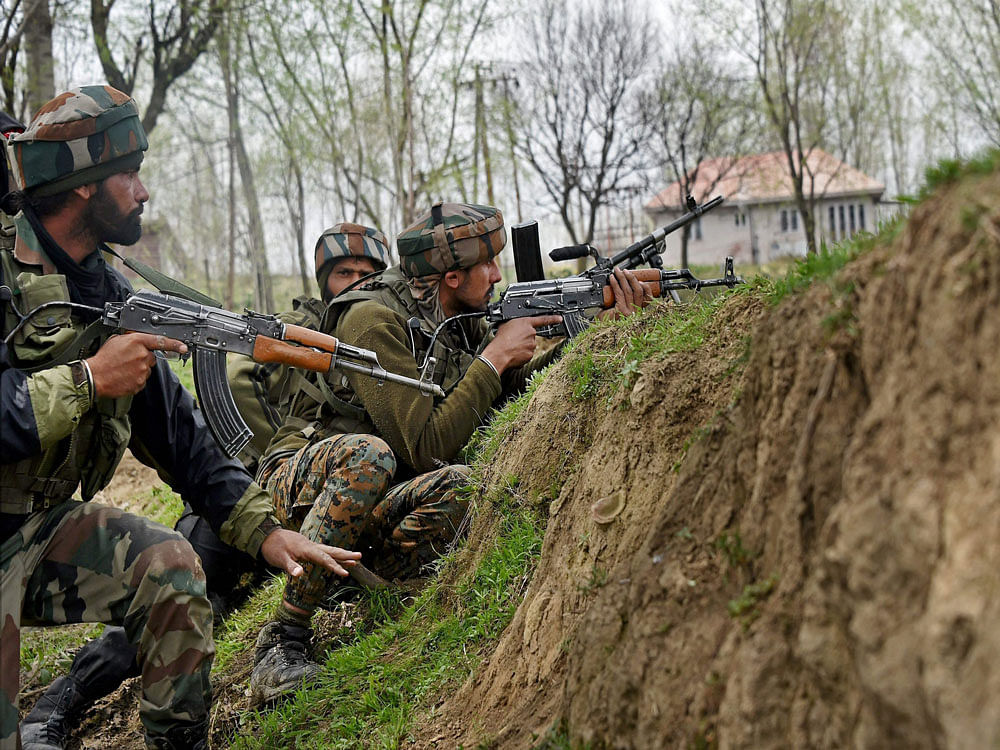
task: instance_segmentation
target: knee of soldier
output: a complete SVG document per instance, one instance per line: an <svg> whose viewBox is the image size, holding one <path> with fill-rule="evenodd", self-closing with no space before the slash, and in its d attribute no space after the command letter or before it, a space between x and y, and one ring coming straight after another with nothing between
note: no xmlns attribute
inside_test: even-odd
<svg viewBox="0 0 1000 750"><path fill-rule="evenodd" d="M389 445L383 440L377 436L364 434L352 434L341 437L337 447L340 455L341 466L383 477L387 488L389 481L396 471L397 461Z"/></svg>
<svg viewBox="0 0 1000 750"><path fill-rule="evenodd" d="M441 488L446 491L451 490L456 490L470 483L471 469L468 465L454 464L443 467L439 470L439 480Z"/></svg>
<svg viewBox="0 0 1000 750"><path fill-rule="evenodd" d="M168 588L181 593L200 598L206 597L206 578L200 558L190 543L180 533L170 530L164 530L157 540L143 549L137 556L133 573L133 578L137 585L139 577L151 580L156 586Z"/></svg>

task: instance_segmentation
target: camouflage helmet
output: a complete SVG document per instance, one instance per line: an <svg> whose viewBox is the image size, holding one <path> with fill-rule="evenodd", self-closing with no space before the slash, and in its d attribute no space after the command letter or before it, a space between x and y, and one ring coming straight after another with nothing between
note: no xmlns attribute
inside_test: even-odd
<svg viewBox="0 0 1000 750"><path fill-rule="evenodd" d="M471 267L481 262L490 260L501 252L506 242L506 233L501 212L497 208L473 204L451 203L437 203L398 236L396 241L402 273L411 279Z"/></svg>
<svg viewBox="0 0 1000 750"><path fill-rule="evenodd" d="M387 241L385 235L377 229L354 223L342 222L327 229L320 235L315 248L315 274L321 290L325 288L328 275L334 261L349 257L369 258L378 270L383 270L387 267L388 253Z"/></svg>
<svg viewBox="0 0 1000 750"><path fill-rule="evenodd" d="M134 100L127 95L107 85L91 85L71 90L59 95L41 107L24 132L11 137L7 144L11 167L19 188L33 196L48 196L82 185L101 180L115 173L138 168L148 144Z"/></svg>

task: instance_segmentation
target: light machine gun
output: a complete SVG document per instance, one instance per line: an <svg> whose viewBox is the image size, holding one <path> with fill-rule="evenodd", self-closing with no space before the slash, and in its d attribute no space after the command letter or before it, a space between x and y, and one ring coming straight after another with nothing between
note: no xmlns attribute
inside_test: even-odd
<svg viewBox="0 0 1000 750"><path fill-rule="evenodd" d="M79 353L100 333L100 328L160 335L181 341L187 345L193 361L194 379L199 402L214 437L228 457L235 457L250 440L253 434L236 408L227 377L225 355L231 352L246 355L261 363L276 363L323 373L337 369L358 372L373 378L407 385L426 395L445 396L437 384L388 372L381 367L376 352L344 344L333 337L304 327L283 323L277 317L249 311L240 314L164 293L138 290L122 302L109 302L102 308L61 301L45 303L24 314L4 340L10 354L10 344L19 331L37 314L52 308L69 308L97 313L99 318L44 365L48 367L78 358ZM2 287L3 298L13 304L9 287ZM42 369L33 362L31 367L21 367L27 371Z"/></svg>
<svg viewBox="0 0 1000 750"><path fill-rule="evenodd" d="M684 289L698 291L703 288L725 286L731 288L745 281L735 274L732 256L726 258L723 278L699 279L688 269L662 269L661 244L667 235L691 223L703 214L722 203L724 198L717 197L699 206L689 195L687 202L688 212L670 224L657 230L612 257L601 257L596 249L589 245L577 245L554 249L549 256L555 261L591 256L595 258L595 265L578 275L565 278L548 280L541 278L541 265L537 258L537 228L534 224L534 236L517 233L524 225L514 228L515 260L520 280L523 270L537 280L521 280L508 286L498 301L488 305L486 318L494 327L514 318L554 314L562 315L563 323L537 329L538 334L546 337L575 336L589 325L590 316L598 310L612 307L615 302L610 280L615 268L632 269L646 263L653 268L632 271L653 297L671 296L674 301L680 301L678 291ZM526 254L518 251L518 238L529 248Z"/></svg>

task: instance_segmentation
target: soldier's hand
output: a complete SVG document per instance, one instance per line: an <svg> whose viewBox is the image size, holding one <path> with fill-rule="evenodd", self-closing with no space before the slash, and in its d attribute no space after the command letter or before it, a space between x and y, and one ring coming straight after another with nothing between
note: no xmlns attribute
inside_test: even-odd
<svg viewBox="0 0 1000 750"><path fill-rule="evenodd" d="M279 527L268 534L261 546L261 555L269 565L283 570L292 577L298 577L304 572L301 563L307 562L317 564L341 576L348 576L346 568L355 564L361 557L361 553L316 543L297 532Z"/></svg>
<svg viewBox="0 0 1000 750"><path fill-rule="evenodd" d="M516 367L530 360L536 348L536 328L558 324L563 319L558 315L546 315L513 319L499 326L493 339L482 352L482 356L490 361L500 374L510 367Z"/></svg>
<svg viewBox="0 0 1000 750"><path fill-rule="evenodd" d="M599 317L606 318L616 318L633 313L638 308L647 306L653 297L647 289L634 275L630 270L615 268L613 274L610 278L609 284L614 294L615 303L613 307L599 313Z"/></svg>
<svg viewBox="0 0 1000 750"><path fill-rule="evenodd" d="M93 377L96 396L116 398L135 394L143 388L155 362L153 351L173 351L183 354L187 352L187 346L182 342L160 335L131 332L110 337L95 355L87 360Z"/></svg>

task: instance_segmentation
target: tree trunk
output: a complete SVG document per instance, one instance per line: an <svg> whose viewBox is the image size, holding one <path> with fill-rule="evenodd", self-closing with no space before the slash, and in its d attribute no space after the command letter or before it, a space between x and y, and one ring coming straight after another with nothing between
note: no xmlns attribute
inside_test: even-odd
<svg viewBox="0 0 1000 750"><path fill-rule="evenodd" d="M52 42L53 21L48 0L28 0L25 7L25 30L23 39L26 56L26 87L25 98L29 115L33 115L41 106L53 98L55 93L53 51Z"/></svg>
<svg viewBox="0 0 1000 750"><path fill-rule="evenodd" d="M228 167L228 266L225 300L226 309L232 309L234 300L236 244L236 190L235 185L236 161L233 135L231 129L227 141Z"/></svg>
<svg viewBox="0 0 1000 750"><path fill-rule="evenodd" d="M253 172L242 131L239 113L239 91L238 72L233 62L231 24L233 19L229 18L219 46L221 64L226 94L228 120L231 145L239 171L247 210L250 240L250 253L255 279L255 306L265 312L274 312L275 308L258 195L256 191Z"/></svg>
<svg viewBox="0 0 1000 750"><path fill-rule="evenodd" d="M311 266L307 262L304 234L304 179L297 162L293 160L293 166L296 189L296 210L293 214L297 244L298 261L301 282L304 295L310 295L311 286L310 275Z"/></svg>

